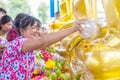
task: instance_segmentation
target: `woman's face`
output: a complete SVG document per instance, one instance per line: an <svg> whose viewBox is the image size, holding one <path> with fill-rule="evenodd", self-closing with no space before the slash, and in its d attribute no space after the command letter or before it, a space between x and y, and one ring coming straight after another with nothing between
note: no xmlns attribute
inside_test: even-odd
<svg viewBox="0 0 120 80"><path fill-rule="evenodd" d="M32 26L29 25L26 29L21 31L21 35L27 38L34 38L40 36L41 27L37 26L37 23L36 23Z"/></svg>
<svg viewBox="0 0 120 80"><path fill-rule="evenodd" d="M2 26L2 30L6 32L8 32L12 27L13 23L14 22L10 21L9 22L3 25L0 26Z"/></svg>

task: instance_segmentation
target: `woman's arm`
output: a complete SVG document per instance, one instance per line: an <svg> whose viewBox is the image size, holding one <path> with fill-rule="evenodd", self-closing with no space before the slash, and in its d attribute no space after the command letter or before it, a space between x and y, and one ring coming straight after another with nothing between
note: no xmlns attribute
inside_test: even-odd
<svg viewBox="0 0 120 80"><path fill-rule="evenodd" d="M49 33L45 35L35 39L30 39L24 42L26 43L23 44L22 51L23 52L32 51L39 48L43 48L47 47L52 44L64 38L70 34L74 33L76 30L76 28L74 27L70 28L69 28L65 30L63 30L56 32Z"/></svg>
<svg viewBox="0 0 120 80"><path fill-rule="evenodd" d="M52 44L62 39L71 34L75 32L79 29L80 29L79 26L80 28L80 24L79 20L75 22L73 26L73 27L63 30L55 32L49 33L45 35L35 39L32 39L25 41L24 45L23 43L22 52L32 51L38 49L39 48L43 48L47 47Z"/></svg>

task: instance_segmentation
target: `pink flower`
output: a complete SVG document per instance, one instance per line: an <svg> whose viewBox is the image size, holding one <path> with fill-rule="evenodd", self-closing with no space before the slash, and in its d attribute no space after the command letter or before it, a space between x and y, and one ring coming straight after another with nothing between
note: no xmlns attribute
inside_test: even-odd
<svg viewBox="0 0 120 80"><path fill-rule="evenodd" d="M35 79L36 80L40 80L42 78L40 76L36 76Z"/></svg>
<svg viewBox="0 0 120 80"><path fill-rule="evenodd" d="M46 52L48 51L42 50L41 51L45 61L48 61L49 58L52 59L52 55L51 57L50 53Z"/></svg>

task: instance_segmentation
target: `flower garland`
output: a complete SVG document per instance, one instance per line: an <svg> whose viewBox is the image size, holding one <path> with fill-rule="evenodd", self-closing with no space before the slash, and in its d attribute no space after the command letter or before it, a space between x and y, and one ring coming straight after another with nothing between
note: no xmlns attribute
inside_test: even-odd
<svg viewBox="0 0 120 80"><path fill-rule="evenodd" d="M48 48L40 50L36 50L35 52L36 60L36 70L35 68L34 73L31 80L70 80L70 73L66 73L62 72L62 69L65 62L65 59L56 53L55 48L54 46L51 46Z"/></svg>

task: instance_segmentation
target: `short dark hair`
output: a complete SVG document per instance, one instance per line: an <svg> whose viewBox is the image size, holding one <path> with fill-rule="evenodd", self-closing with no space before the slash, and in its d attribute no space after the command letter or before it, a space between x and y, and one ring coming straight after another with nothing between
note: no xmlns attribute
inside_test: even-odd
<svg viewBox="0 0 120 80"><path fill-rule="evenodd" d="M28 14L24 13L20 13L15 17L14 22L14 24L16 28L19 28L21 19L22 19L27 16L30 16Z"/></svg>
<svg viewBox="0 0 120 80"><path fill-rule="evenodd" d="M6 10L2 8L0 8L0 12L7 14Z"/></svg>
<svg viewBox="0 0 120 80"><path fill-rule="evenodd" d="M2 17L0 21L0 31L2 29L1 24L3 25L13 20L12 19L10 16L6 15Z"/></svg>
<svg viewBox="0 0 120 80"><path fill-rule="evenodd" d="M39 28L40 26L41 28L41 24L40 20L36 19L36 18L29 15L25 17L20 20L20 22L18 30L20 33L20 29L25 29L29 26L27 25L33 26L36 22ZM20 34L21 36L21 33Z"/></svg>
<svg viewBox="0 0 120 80"><path fill-rule="evenodd" d="M22 28L23 29L25 29L29 26L27 25L33 26L36 22L38 25L38 27L41 27L41 22L39 20L32 16L28 16L24 17L22 20L21 18L19 29Z"/></svg>
<svg viewBox="0 0 120 80"><path fill-rule="evenodd" d="M54 14L59 14L60 12L59 11Z"/></svg>

